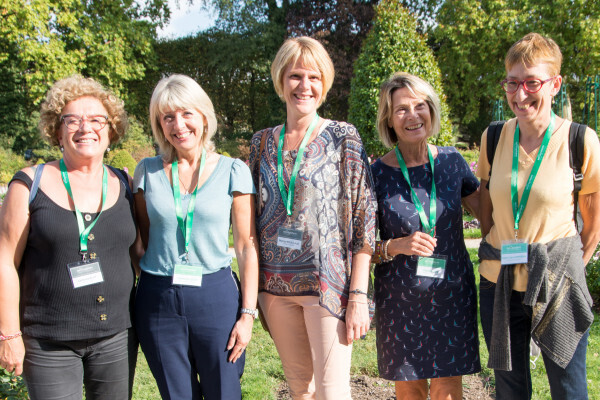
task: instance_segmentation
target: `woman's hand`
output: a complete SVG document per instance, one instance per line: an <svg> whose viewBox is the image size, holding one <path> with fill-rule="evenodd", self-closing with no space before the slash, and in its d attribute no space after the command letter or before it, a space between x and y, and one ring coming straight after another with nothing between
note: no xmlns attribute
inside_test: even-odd
<svg viewBox="0 0 600 400"><path fill-rule="evenodd" d="M227 345L227 350L230 350L229 362L236 362L241 357L251 338L254 319L251 315L243 313L234 326Z"/></svg>
<svg viewBox="0 0 600 400"><path fill-rule="evenodd" d="M24 344L21 336L10 340L0 341L0 367L4 368L8 372L13 372L17 376L21 375L23 370L23 363L25 351Z"/></svg>
<svg viewBox="0 0 600 400"><path fill-rule="evenodd" d="M355 340L365 335L369 329L370 321L367 300L367 295L359 293L350 293L345 317L347 338L347 343L350 344ZM352 258L352 274L349 289L352 291L357 289L362 292L366 292L368 287L370 267L370 263L372 251L368 245L365 245L364 249L354 254Z"/></svg>
<svg viewBox="0 0 600 400"><path fill-rule="evenodd" d="M356 295L356 301L349 301L346 311L346 324L347 340L348 344L352 344L353 341L359 339L366 334L369 329L369 324L370 324L368 307L367 303L367 299L365 295Z"/></svg>
<svg viewBox="0 0 600 400"><path fill-rule="evenodd" d="M427 257L433 255L434 250L437 243L437 239L424 232L418 231L410 235L402 238L391 239L387 248L387 254L390 256L395 256L399 254L402 254L410 256L414 255Z"/></svg>

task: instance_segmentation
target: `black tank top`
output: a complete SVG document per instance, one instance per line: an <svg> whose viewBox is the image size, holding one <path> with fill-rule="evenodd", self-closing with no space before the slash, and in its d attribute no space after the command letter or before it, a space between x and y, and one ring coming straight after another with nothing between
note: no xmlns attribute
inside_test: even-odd
<svg viewBox="0 0 600 400"><path fill-rule="evenodd" d="M36 338L62 341L100 338L112 335L131 327L131 310L133 303L135 275L130 261L129 248L136 238L136 230L123 183L117 201L112 207L105 209L88 237L88 254L95 253L100 261L104 282L74 289L67 264L82 260L79 254L79 232L75 213L57 205L40 189L30 205L30 224L26 247L18 270L21 290L20 308L22 332ZM31 189L32 180L28 175L20 171L12 178L25 183ZM84 218L85 227L98 215L92 213L88 221Z"/></svg>

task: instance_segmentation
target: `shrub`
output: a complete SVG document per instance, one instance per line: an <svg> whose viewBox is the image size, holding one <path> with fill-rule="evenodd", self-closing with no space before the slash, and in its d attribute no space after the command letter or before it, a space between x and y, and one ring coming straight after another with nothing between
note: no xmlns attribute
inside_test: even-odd
<svg viewBox="0 0 600 400"><path fill-rule="evenodd" d="M0 184L7 184L15 173L26 166L27 164L23 157L18 155L14 153L10 150L2 149L0 147Z"/></svg>
<svg viewBox="0 0 600 400"><path fill-rule="evenodd" d="M115 150L114 152L110 152L107 158L106 163L114 167L121 169L127 168L129 174L132 175L137 165L136 161L128 151L120 149L122 150Z"/></svg>

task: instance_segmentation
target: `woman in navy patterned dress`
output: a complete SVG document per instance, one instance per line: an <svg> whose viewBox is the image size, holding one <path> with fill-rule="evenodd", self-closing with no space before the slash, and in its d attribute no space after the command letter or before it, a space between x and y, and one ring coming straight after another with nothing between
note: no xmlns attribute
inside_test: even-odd
<svg viewBox="0 0 600 400"><path fill-rule="evenodd" d="M378 217L381 242L377 242L375 254L380 262L375 271L375 294L377 318L377 344L379 372L383 378L396 381L396 395L398 399L426 399L428 394L427 378L431 380L429 388L431 399L462 399L462 375L480 372L479 347L477 329L477 300L474 274L462 233L462 202L473 214L478 215L478 182L464 159L454 148L428 145L426 140L440 131L440 102L432 87L420 78L404 73L397 73L381 86L377 128L382 142L393 149L373 164L372 168L378 205Z"/></svg>

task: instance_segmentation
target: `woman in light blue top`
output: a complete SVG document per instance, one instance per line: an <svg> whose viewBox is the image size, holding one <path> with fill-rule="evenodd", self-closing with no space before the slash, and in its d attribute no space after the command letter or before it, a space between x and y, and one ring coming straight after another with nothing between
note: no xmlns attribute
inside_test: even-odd
<svg viewBox="0 0 600 400"><path fill-rule="evenodd" d="M140 342L163 399L241 399L240 380L245 360L244 351L250 339L256 310L258 279L258 259L255 238L254 205L254 187L249 169L243 162L216 154L210 139L216 130L216 118L211 101L199 85L188 76L174 75L160 81L154 91L150 105L150 120L154 137L161 150L161 156L142 160L135 171L134 182L136 213L140 230L141 243L139 247L141 274L136 298L135 321ZM231 257L228 253L228 235L230 223L233 227L234 244L242 284L231 270Z"/></svg>

